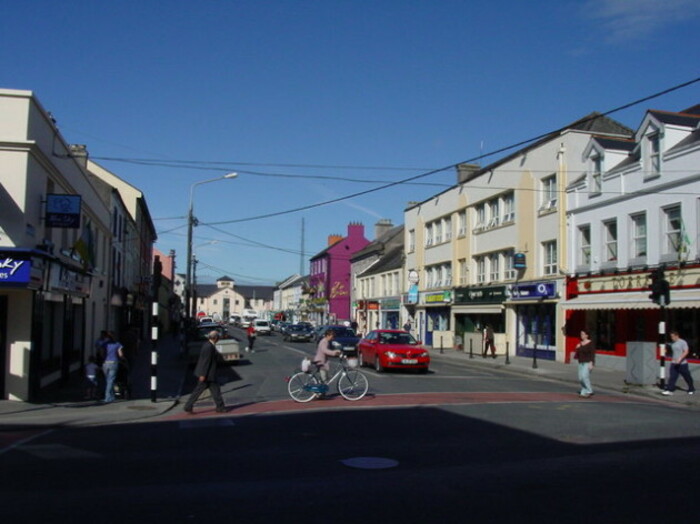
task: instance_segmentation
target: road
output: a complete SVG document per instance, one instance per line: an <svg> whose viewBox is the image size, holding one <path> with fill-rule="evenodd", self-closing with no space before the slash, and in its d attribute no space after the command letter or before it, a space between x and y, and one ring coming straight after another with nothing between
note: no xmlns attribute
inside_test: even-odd
<svg viewBox="0 0 700 524"><path fill-rule="evenodd" d="M177 410L159 420L145 423L54 430L1 456L3 514L9 523L14 516L30 522L201 522L213 520L243 522L418 522L654 522L662 520L690 521L700 462L700 423L695 412L646 399L600 392L593 400L580 400L567 384L518 376L502 371L477 371L466 361L436 360L429 375L368 372L372 394L358 403L335 398L302 405L287 400L284 378L313 346L306 344L285 344L274 336L260 340L248 363L234 367L223 389L230 413L210 416L207 400L198 405L199 415L189 416Z"/></svg>

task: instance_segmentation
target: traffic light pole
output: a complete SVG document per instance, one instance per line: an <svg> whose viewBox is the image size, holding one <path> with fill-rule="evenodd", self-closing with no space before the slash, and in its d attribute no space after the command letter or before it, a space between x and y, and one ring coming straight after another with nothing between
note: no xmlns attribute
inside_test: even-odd
<svg viewBox="0 0 700 524"><path fill-rule="evenodd" d="M665 379L666 333L666 309L662 304L661 309L662 315L659 323L658 336L659 362L660 362L659 375L659 380L658 387L665 390Z"/></svg>

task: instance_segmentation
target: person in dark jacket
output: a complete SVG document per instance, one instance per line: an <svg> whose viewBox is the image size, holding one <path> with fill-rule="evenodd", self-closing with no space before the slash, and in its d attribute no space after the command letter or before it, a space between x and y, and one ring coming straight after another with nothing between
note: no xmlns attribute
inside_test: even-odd
<svg viewBox="0 0 700 524"><path fill-rule="evenodd" d="M590 337L590 332L586 329L582 329L580 335L580 342L576 347L576 357L578 361L578 376L581 387L580 394L581 397L587 398L593 395L593 392L590 379L590 373L593 367L595 360L595 351L593 343Z"/></svg>
<svg viewBox="0 0 700 524"><path fill-rule="evenodd" d="M201 394L208 388L216 405L216 412L226 412L225 406L217 379L217 372L219 364L222 362L221 356L215 346L221 336L215 329L208 334L208 340L204 343L194 370L194 374L199 381L190 396L184 407L184 411L191 414L193 413L193 406Z"/></svg>

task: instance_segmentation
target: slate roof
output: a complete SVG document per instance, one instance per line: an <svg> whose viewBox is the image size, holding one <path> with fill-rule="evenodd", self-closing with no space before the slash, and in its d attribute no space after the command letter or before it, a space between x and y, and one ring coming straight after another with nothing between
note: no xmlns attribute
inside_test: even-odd
<svg viewBox="0 0 700 524"><path fill-rule="evenodd" d="M700 122L700 114L683 113L662 111L658 110L650 110L649 113L663 123L688 127L696 127ZM690 109L694 111L694 108Z"/></svg>
<svg viewBox="0 0 700 524"><path fill-rule="evenodd" d="M600 137L596 136L592 138L606 150L632 151L636 146L636 142L632 139L619 139L604 137Z"/></svg>
<svg viewBox="0 0 700 524"><path fill-rule="evenodd" d="M379 237L370 243L364 248L355 253L351 258L351 261L355 261L360 260L365 257L382 251L386 246L402 239L404 231L404 225L403 224L392 227ZM403 241L399 242L403 245Z"/></svg>
<svg viewBox="0 0 700 524"><path fill-rule="evenodd" d="M392 270L399 269L403 266L404 259L403 244L402 245L396 246L387 251L378 261L367 269L361 276L368 276L381 273Z"/></svg>

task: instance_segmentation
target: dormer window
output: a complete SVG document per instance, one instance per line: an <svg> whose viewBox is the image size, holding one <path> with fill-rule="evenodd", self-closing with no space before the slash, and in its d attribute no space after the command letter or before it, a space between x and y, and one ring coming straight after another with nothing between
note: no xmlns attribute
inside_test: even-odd
<svg viewBox="0 0 700 524"><path fill-rule="evenodd" d="M591 193L596 194L600 194L602 191L602 159L601 155L596 155L591 158L592 165L591 182Z"/></svg>
<svg viewBox="0 0 700 524"><path fill-rule="evenodd" d="M656 176L660 174L660 137L658 132L652 134L648 136L649 156L649 160L650 176Z"/></svg>

